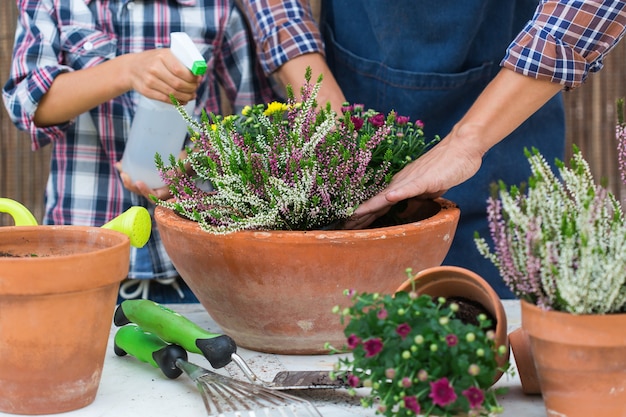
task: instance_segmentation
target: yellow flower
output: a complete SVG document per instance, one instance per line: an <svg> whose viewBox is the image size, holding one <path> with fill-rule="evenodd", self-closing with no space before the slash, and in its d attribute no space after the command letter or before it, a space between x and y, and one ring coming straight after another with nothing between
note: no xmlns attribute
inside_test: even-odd
<svg viewBox="0 0 626 417"><path fill-rule="evenodd" d="M247 105L242 109L241 114L244 116L248 116L252 110L252 107L248 105Z"/></svg>
<svg viewBox="0 0 626 417"><path fill-rule="evenodd" d="M269 116L275 113L281 112L281 113L287 110L289 108L286 104L275 101L271 103L269 103L267 108L264 112L264 116Z"/></svg>

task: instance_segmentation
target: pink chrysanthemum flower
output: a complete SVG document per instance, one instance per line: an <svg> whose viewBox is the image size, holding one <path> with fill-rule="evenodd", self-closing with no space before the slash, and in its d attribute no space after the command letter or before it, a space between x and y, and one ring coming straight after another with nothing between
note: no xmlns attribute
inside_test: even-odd
<svg viewBox="0 0 626 417"><path fill-rule="evenodd" d="M447 377L445 377L430 383L431 389L429 396L432 400L434 404L439 406L444 407L454 402L457 398L456 394Z"/></svg>
<svg viewBox="0 0 626 417"><path fill-rule="evenodd" d="M381 339L379 338L373 338L375 339L370 339L364 342L363 346L366 352L365 357L371 357L375 356L382 351L383 347L383 343Z"/></svg>
<svg viewBox="0 0 626 417"><path fill-rule="evenodd" d="M482 390L475 386L472 386L467 389L461 392L468 400L472 409L477 408L481 406L484 400L484 394Z"/></svg>

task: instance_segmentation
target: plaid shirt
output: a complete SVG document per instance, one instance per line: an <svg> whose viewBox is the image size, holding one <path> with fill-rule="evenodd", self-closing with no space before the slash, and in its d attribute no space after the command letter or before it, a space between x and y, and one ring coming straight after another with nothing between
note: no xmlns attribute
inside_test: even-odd
<svg viewBox="0 0 626 417"><path fill-rule="evenodd" d="M248 104L268 101L273 97L260 68L253 60L253 48L248 41L245 22L231 1L223 0L22 0L18 2L20 10L10 77L3 90L5 105L16 126L29 132L34 150L51 143L53 147L49 177L46 192L46 213L43 223L100 226L133 205L141 205L153 209L152 204L125 189L114 166L121 159L139 96L135 91L128 92L85 113L65 124L43 128L34 126L33 117L38 104L58 74L95 66L120 55L169 46L169 32L183 31L189 34L207 60L209 70L197 93L197 114L203 108L216 113L220 112L219 82L236 111ZM152 278L173 277L176 273L162 246L158 232L153 223L153 233L148 246L152 263ZM146 273L134 270L137 251L132 248L130 278L147 278Z"/></svg>
<svg viewBox="0 0 626 417"><path fill-rule="evenodd" d="M589 73L602 69L602 59L624 34L626 23L626 2L622 0L585 1L579 0L541 0L534 17L509 47L501 65L524 75L560 83L567 88L574 88L583 83ZM313 52L323 52L323 43L307 0L241 0L254 32L261 36L256 40L263 68L268 75L290 59L303 54Z"/></svg>

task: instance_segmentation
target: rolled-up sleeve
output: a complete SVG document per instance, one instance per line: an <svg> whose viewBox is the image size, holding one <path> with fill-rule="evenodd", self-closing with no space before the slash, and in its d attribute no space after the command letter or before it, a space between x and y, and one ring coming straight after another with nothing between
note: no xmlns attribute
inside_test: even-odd
<svg viewBox="0 0 626 417"><path fill-rule="evenodd" d="M29 132L31 138L33 151L56 139L64 137L67 124L53 126L41 128L34 125L34 114L41 99L50 88L54 79L61 73L73 70L70 67L60 64L58 59L59 51L54 45L58 43L55 33L55 25L42 5L34 6L38 2L29 2L30 6L20 16L16 33L10 76L3 88L3 98L5 106L13 123L20 129Z"/></svg>
<svg viewBox="0 0 626 417"><path fill-rule="evenodd" d="M316 52L323 53L324 45L319 30L308 1L276 0L240 0L251 27L262 67L265 73L269 75L286 62L300 55Z"/></svg>
<svg viewBox="0 0 626 417"><path fill-rule="evenodd" d="M534 17L510 45L501 65L516 72L539 79L543 79L558 83L568 90L580 86L591 72L599 71L603 65L603 58L624 35L626 24L626 0L585 1L561 0L542 0L539 5Z"/></svg>

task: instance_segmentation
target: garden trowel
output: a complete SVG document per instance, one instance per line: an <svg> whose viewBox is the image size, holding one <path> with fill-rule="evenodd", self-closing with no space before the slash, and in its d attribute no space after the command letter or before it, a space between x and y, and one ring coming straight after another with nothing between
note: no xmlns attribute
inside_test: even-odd
<svg viewBox="0 0 626 417"><path fill-rule="evenodd" d="M217 369L223 367L231 362L235 362L250 381L266 388L281 390L304 389L320 388L324 389L348 387L346 375L337 375L332 379L328 371L280 371L271 382L261 380L237 353L237 346L233 339L227 335L210 332L200 327L182 315L149 299L124 300L117 308L114 317L115 326L123 326L130 323L136 324L146 331L156 335L166 342L177 344L189 352L201 354L208 360L212 367Z"/></svg>

